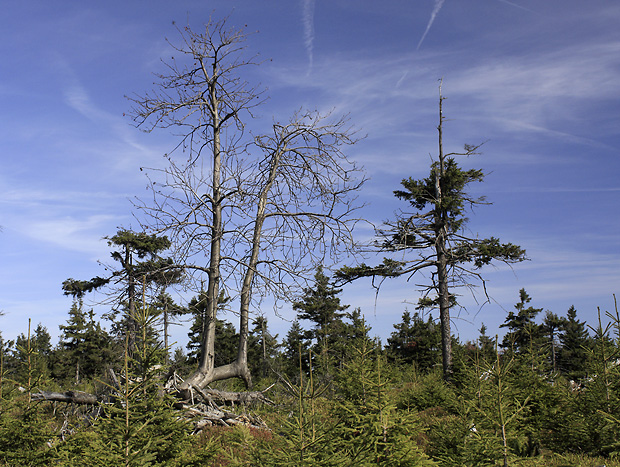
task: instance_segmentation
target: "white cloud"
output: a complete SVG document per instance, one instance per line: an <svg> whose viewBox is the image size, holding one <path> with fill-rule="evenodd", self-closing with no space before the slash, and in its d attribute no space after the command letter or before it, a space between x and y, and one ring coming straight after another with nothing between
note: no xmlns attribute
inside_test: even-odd
<svg viewBox="0 0 620 467"><path fill-rule="evenodd" d="M64 191L59 190L53 191L35 188L8 187L6 183L0 183L0 204L4 212L2 222L6 230L17 232L19 236L34 240L38 243L58 246L67 250L86 253L92 258L100 258L107 255L105 242L100 241L103 235L114 232L114 229L124 222L130 220L129 214L122 216L109 214L113 209L117 209L119 202L125 202L124 198L117 193L97 192L82 192L70 190Z"/></svg>
<svg viewBox="0 0 620 467"><path fill-rule="evenodd" d="M112 115L98 107L92 100L83 86L76 82L67 86L64 92L66 100L68 105L93 122L100 125L112 132L124 143L137 150L142 154L149 154L149 149L138 143L135 137L136 130L130 127L127 121L122 120L120 117Z"/></svg>
<svg viewBox="0 0 620 467"><path fill-rule="evenodd" d="M406 122L434 122L437 103L437 79L445 74L444 93L449 99L447 103L451 114L460 120L475 120L478 128L487 127L493 136L501 131L511 133L537 133L544 137L586 145L610 148L590 133L591 111L620 95L620 82L617 78L617 70L620 65L620 41L565 45L550 51L526 55L487 56L475 61L463 61L458 52L438 54L413 53L408 55L359 56L321 56L311 77L294 68L269 67L270 81L280 85L275 91L303 90L317 93L314 103L323 103L323 107L334 107L337 111L350 112L353 121L365 131L372 131L373 136L392 133ZM607 122L606 128L593 128L597 131L613 131L614 126ZM450 74L445 73L445 62L451 62ZM466 109L466 114L460 113L459 109Z"/></svg>
<svg viewBox="0 0 620 467"><path fill-rule="evenodd" d="M106 247L102 239L102 232L109 232L109 227L119 220L118 216L97 214L81 218L69 216L34 220L28 223L21 224L18 228L21 233L35 240L52 244L68 250L86 253L95 258L104 257Z"/></svg>

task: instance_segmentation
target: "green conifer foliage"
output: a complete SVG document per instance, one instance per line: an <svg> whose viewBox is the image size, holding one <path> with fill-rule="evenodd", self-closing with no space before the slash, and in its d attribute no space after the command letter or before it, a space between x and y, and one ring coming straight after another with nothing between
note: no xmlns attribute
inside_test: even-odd
<svg viewBox="0 0 620 467"><path fill-rule="evenodd" d="M287 376L294 380L299 376L299 368L301 367L303 373L307 374L310 369L309 353L310 347L310 339L307 331L304 331L297 320L295 320L288 331L283 344L284 371Z"/></svg>
<svg viewBox="0 0 620 467"><path fill-rule="evenodd" d="M228 321L216 318L216 333L217 337L214 348L215 350L214 361L217 366L224 365L235 360L237 355L239 335L233 324Z"/></svg>
<svg viewBox="0 0 620 467"><path fill-rule="evenodd" d="M615 313L606 312L605 317L609 320L605 325L598 308L598 326L589 328L593 331L594 342L591 349L587 349L589 368L589 376L585 382L581 403L582 412L590 415L584 421L589 439L600 454L616 458L620 457L620 364L620 314L616 305Z"/></svg>
<svg viewBox="0 0 620 467"><path fill-rule="evenodd" d="M495 351L495 340L488 335L487 332L488 328L483 322L479 330L479 335L475 342L467 342L464 347L464 360L461 364L469 365L472 361L476 362L485 360L489 361L494 359Z"/></svg>
<svg viewBox="0 0 620 467"><path fill-rule="evenodd" d="M163 290L155 297L155 298L151 305L154 312L158 317L163 330L162 334L163 338L164 348L169 348L169 329L171 324L176 324L173 322L189 312L188 309L176 304L171 296ZM169 357L167 353L165 356L165 363L169 364ZM165 290L165 285L161 287Z"/></svg>
<svg viewBox="0 0 620 467"><path fill-rule="evenodd" d="M570 380L578 381L584 378L587 372L586 365L587 349L591 349L592 343L584 321L582 322L577 319L577 312L574 306L571 306L567 312L566 318L563 322L560 336L559 338L561 346L558 352L558 367L563 374Z"/></svg>
<svg viewBox="0 0 620 467"><path fill-rule="evenodd" d="M542 324L541 331L546 342L550 370L555 374L558 370L557 361L558 343L559 330L563 328L564 319L549 311L546 311L544 320Z"/></svg>
<svg viewBox="0 0 620 467"><path fill-rule="evenodd" d="M47 370L46 366L41 364L42 360L38 358L39 353L50 352L49 335L44 327L40 324L36 328L35 335L31 335L30 321L29 319L28 334L20 336L16 350L21 370L16 374L22 378L19 382L13 379L9 378L4 365L5 355L4 342L0 350L0 465L15 466L31 466L48 465L52 455L47 443L55 436L50 427L50 418L43 410L42 405L31 403L31 393L43 378L42 372ZM21 388L22 383L25 387Z"/></svg>
<svg viewBox="0 0 620 467"><path fill-rule="evenodd" d="M92 428L81 432L69 438L67 442L58 448L58 454L66 466L80 465L101 466L156 466L171 465L172 461L184 451L190 442L188 436L189 426L179 419L172 407L174 401L161 392L161 365L165 352L152 330L157 320L157 315L144 305L134 314L137 330L135 351L130 355L128 351L130 335L126 335L125 348L121 378L118 386L109 385L114 395L112 404L102 404L103 415L99 417Z"/></svg>
<svg viewBox="0 0 620 467"><path fill-rule="evenodd" d="M408 178L401 181L402 189L393 192L396 197L408 203L410 211L397 213L395 220L388 222L376 232L377 238L374 244L378 251L392 253L392 257L385 258L382 264L370 266L363 263L352 267L341 267L336 276L340 279L349 281L363 277L409 277L427 270L431 278L423 288L420 304L425 307L431 306L439 309L442 340L442 365L445 379L450 380L452 376L452 337L450 311L456 302L455 287L471 287L473 281L485 282L478 270L493 262L516 263L526 259L525 250L511 243L501 243L499 239L494 237L482 239L477 236L469 237L465 231L468 221L466 214L467 209L486 202L483 197L476 198L467 193L471 184L484 181L484 173L477 169L463 170L456 161L456 156L469 156L477 154L479 146L465 144L462 152L444 153L443 144L443 100L440 84L439 95L438 154L436 160L432 162L429 177L421 179Z"/></svg>
<svg viewBox="0 0 620 467"><path fill-rule="evenodd" d="M39 381L49 378L49 367L51 351L51 337L46 327L39 323L32 334L31 332L29 319L28 335L21 334L16 338L13 354L13 360L16 366L14 370L13 377L28 389L37 385Z"/></svg>
<svg viewBox="0 0 620 467"><path fill-rule="evenodd" d="M54 378L60 381L66 380L78 384L84 380L89 380L95 377L102 377L106 367L115 362L113 345L109 335L96 320L92 308L88 313L84 312L81 300L74 300L66 324L60 325L61 334L59 344L54 352L52 370Z"/></svg>
<svg viewBox="0 0 620 467"><path fill-rule="evenodd" d="M422 431L420 420L413 412L398 411L394 395L389 389L394 381L390 378L386 360L381 354L379 345L366 339L360 339L355 341L351 347L352 357L337 377L336 401L332 411L332 418L340 417L341 421L335 428L335 439L339 446L338 451L346 454L347 458L355 461L356 465L405 466L427 466L436 465L422 451L416 441Z"/></svg>
<svg viewBox="0 0 620 467"><path fill-rule="evenodd" d="M436 324L430 316L427 321L424 321L417 311L413 316L407 311L403 313L401 322L394 325L395 330L387 340L386 350L390 359L399 363L408 364L414 363L418 370L424 372L430 370L437 364L441 362L441 331L440 326Z"/></svg>
<svg viewBox="0 0 620 467"><path fill-rule="evenodd" d="M480 375L482 384L480 388L480 396L470 403L474 423L472 425L472 447L471 452L483 457L476 460L477 464L468 463L467 465L492 465L501 460L504 467L509 466L509 460L514 456L514 452L519 444L519 436L518 423L528 405L530 397L521 395L518 390L511 382L511 377L516 361L512 358L503 359L496 349L496 358L494 362L485 362L484 370Z"/></svg>
<svg viewBox="0 0 620 467"><path fill-rule="evenodd" d="M277 335L273 336L269 333L267 319L259 315L253 322L254 327L249 331L248 354L248 364L253 374L260 375L263 379L268 375L269 370L277 356L278 350L280 346L277 339Z"/></svg>
<svg viewBox="0 0 620 467"><path fill-rule="evenodd" d="M135 337L137 333L137 326L133 317L137 310L138 292L141 283L161 283L172 277L176 280L179 273L170 260L162 258L158 255L172 245L166 236L161 237L143 232L135 232L121 228L113 237L106 237L108 244L114 250L110 253L112 258L120 267L110 266L105 270L112 270L110 274L103 278L98 276L89 280L77 280L70 278L63 282L62 287L65 294L80 299L87 293L107 286L118 287L116 301L120 306L115 308L107 317L114 319L119 308L125 311L122 321L122 333L129 333L130 354L135 346Z"/></svg>
<svg viewBox="0 0 620 467"><path fill-rule="evenodd" d="M188 333L189 341L187 345L189 359L196 362L200 361L201 344L206 330L208 317L207 310L208 297L205 291L201 291L197 297L192 298L188 305L188 312L193 315L193 319L192 324ZM223 336L219 334L215 344L218 349L215 353L215 358L218 365L229 363L236 358L236 354L238 335L230 322L216 318L216 333L223 332ZM219 296L218 303L218 311L222 313L230 299L222 291Z"/></svg>
<svg viewBox="0 0 620 467"><path fill-rule="evenodd" d="M531 302L531 298L523 288L519 292L520 301L515 305L516 313L511 311L500 328L508 328L508 331L504 337L500 346L508 352L514 354L524 356L528 355L533 366L535 355L540 355L539 348L543 345L542 332L542 328L534 321L536 317L543 309L525 306Z"/></svg>
<svg viewBox="0 0 620 467"><path fill-rule="evenodd" d="M330 371L330 363L333 359L333 348L335 343L339 338L339 331L342 332L342 318L349 305L341 305L338 295L342 290L330 285L330 278L324 274L322 267L319 267L314 277L315 281L313 288L305 288L299 301L293 302L293 310L297 312L297 319L310 321L314 326L309 335L314 342L314 351L317 356L318 371L326 376Z"/></svg>
<svg viewBox="0 0 620 467"><path fill-rule="evenodd" d="M49 450L48 442L54 439L56 435L52 429L49 415L40 404L31 404L28 400L28 395L18 395L17 391L4 387L3 396L0 400L0 465L13 466L37 466L52 465L53 452Z"/></svg>

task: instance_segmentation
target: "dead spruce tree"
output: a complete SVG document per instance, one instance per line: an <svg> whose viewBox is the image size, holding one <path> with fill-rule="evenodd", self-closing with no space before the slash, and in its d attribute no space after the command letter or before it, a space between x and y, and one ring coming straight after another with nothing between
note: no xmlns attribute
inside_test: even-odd
<svg viewBox="0 0 620 467"><path fill-rule="evenodd" d="M149 170L153 199L136 203L151 219L151 228L170 236L176 252L176 264L182 264L198 282L206 274L207 318L201 344L201 356L197 370L185 383L182 389L201 388L213 381L237 377L252 385L247 357L248 323L252 304L267 296L275 300L287 299L325 259L337 260L339 254L350 251L353 246L352 233L356 220L353 215L356 208L354 193L364 181L359 170L342 152L342 147L355 142L346 120L299 110L287 123L273 123L271 133L250 138L244 126L254 118L252 111L262 100L262 94L242 79L243 71L256 62L244 58L245 33L227 28L225 22L209 22L201 34L186 28L179 31L183 42L175 49L180 58L172 58L166 75L159 75L158 87L152 93L132 98L134 105L132 115L137 125L147 131L157 128L172 128L181 138L176 150L167 156L168 167ZM218 299L222 291L239 305L239 338L237 360L217 368L214 362L215 327Z"/></svg>

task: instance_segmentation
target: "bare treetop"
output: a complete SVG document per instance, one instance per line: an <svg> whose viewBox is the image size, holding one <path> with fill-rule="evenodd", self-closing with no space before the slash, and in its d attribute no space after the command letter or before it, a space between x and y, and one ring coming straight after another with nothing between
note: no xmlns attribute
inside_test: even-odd
<svg viewBox="0 0 620 467"><path fill-rule="evenodd" d="M175 54L166 60L162 60L168 72L156 74L155 88L141 96L127 97L134 103L129 113L136 125L148 133L157 128L178 128L182 139L177 147L190 152L189 157L195 160L214 137L214 131L219 132L232 122L240 132L244 130L244 124L241 113L246 112L251 117L251 109L263 103L263 92L256 86L252 86L241 77L241 68L260 64L254 57L248 59L245 55L247 34L241 29L227 29L225 21L204 24L204 33L196 33L188 27L178 28L181 46L168 41Z"/></svg>

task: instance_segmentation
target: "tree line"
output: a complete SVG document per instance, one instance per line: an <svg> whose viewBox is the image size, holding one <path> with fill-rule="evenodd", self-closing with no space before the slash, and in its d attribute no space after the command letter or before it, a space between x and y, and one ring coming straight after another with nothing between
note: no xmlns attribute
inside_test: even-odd
<svg viewBox="0 0 620 467"><path fill-rule="evenodd" d="M320 267L315 274L313 285L305 289L293 306L296 316L287 333L282 338L270 332L267 319L260 316L252 320L248 335L248 361L254 378L260 381L275 374L294 379L298 377L300 366L307 375L311 368L317 376L330 377L347 360L351 342L361 338L373 340L372 333L359 308L348 311L351 306L341 304L338 294L342 291ZM482 323L477 339L463 342L451 335L452 346L459 365L465 364L476 354L490 362L498 351L505 358L517 358L530 363L531 368L544 374L560 375L577 385L582 384L590 374L588 356L596 347L596 334L603 331L589 327L577 318L577 310L571 306L563 316L530 305L531 297L521 288L518 300L497 331L506 330L501 340L488 334L488 328ZM105 377L105 371L123 354L127 314L116 315L108 331L96 317L92 308L87 311L80 296L73 300L66 322L60 326L59 342L55 346L46 327L41 322L27 334L22 333L14 340L1 340L4 369L14 380L23 380L27 343L33 351L32 361L40 377L62 385L75 386L86 380ZM159 293L145 305L155 319L146 334L163 344L171 318L189 320L188 341L185 348L163 346L161 363L186 376L200 360L207 316L206 292L202 292L185 306L177 305L168 293ZM442 367L441 325L429 314L417 309L414 313L406 310L385 343L375 342L388 361L398 365L414 366L422 374ZM216 364L224 364L235 359L239 332L231 322L219 317L214 324L218 337L215 348ZM228 299L220 297L219 308L225 308Z"/></svg>
<svg viewBox="0 0 620 467"><path fill-rule="evenodd" d="M133 353L128 352L129 337L122 326L106 331L78 297L73 302L56 346L41 323L12 342L2 341L0 360L0 459L7 465L77 465L87 459L99 459L101 465L211 465L332 465L348 461L362 465L513 465L565 465L568 458L575 463L598 462L594 456L605 456L608 466L618 454L620 366L617 362L620 346L620 316L606 312L598 326L590 327L580 320L573 306L562 317L531 305L532 299L523 288L502 326L507 331L500 341L482 324L478 338L463 342L452 336L453 372L449 383L443 379L440 323L419 311L405 311L384 344L373 336L360 311L340 302L340 290L320 267L311 283L293 304L297 317L284 337L271 335L266 319L254 319L248 337L248 358L257 386L272 387L276 406L251 409L279 431L207 428L192 436L192 425L180 416L177 399L159 393L173 372L184 377L191 375L200 358L205 306L204 296L195 296L183 310L168 300L169 309L192 318L187 349L177 348L169 360L162 344L163 316L161 296L138 306ZM47 405L36 397L42 389L71 388L73 395L107 392L115 396L83 405ZM216 324L220 336L215 354L225 363L236 356L238 332L231 323L221 319ZM218 388L235 390L241 387L234 379L220 382ZM108 370L113 369L121 380L112 389Z"/></svg>

